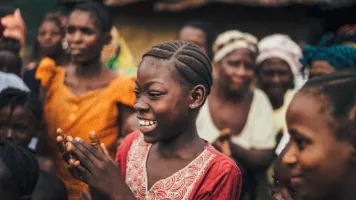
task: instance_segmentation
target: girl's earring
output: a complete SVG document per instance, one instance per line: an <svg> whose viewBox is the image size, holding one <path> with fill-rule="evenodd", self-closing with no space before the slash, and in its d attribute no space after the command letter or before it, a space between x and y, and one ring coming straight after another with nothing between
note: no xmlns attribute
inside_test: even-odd
<svg viewBox="0 0 356 200"><path fill-rule="evenodd" d="M69 46L67 41L66 38L63 38L62 41L62 47L64 50L68 49Z"/></svg>

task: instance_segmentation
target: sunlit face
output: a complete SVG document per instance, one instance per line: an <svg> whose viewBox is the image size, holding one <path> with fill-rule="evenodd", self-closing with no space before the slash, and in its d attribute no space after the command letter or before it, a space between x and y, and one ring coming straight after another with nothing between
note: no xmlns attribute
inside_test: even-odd
<svg viewBox="0 0 356 200"><path fill-rule="evenodd" d="M55 22L47 20L43 22L39 28L37 38L39 44L45 56L50 56L54 55L58 53L62 50L62 44L61 42L64 36L57 24Z"/></svg>
<svg viewBox="0 0 356 200"><path fill-rule="evenodd" d="M350 170L353 167L350 162L353 150L353 145L348 141L337 139L333 131L330 126L331 118L330 114L325 109L321 109L321 105L326 105L325 99L321 101L322 96L318 98L309 93L303 92L299 92L292 101L288 110L286 119L291 138L288 149L282 159L283 164L288 168L290 177L291 185L303 199L328 199L329 195L336 191L340 191L343 186L343 182L348 180Z"/></svg>
<svg viewBox="0 0 356 200"><path fill-rule="evenodd" d="M71 14L68 21L66 33L66 38L68 42L70 50L70 54L72 59L74 63L87 63L93 60L93 59L100 58L102 48L105 43L104 35L101 31L101 28L96 21L95 17L92 16L90 12L75 10Z"/></svg>
<svg viewBox="0 0 356 200"><path fill-rule="evenodd" d="M140 130L144 135L145 142L154 143L160 141L170 140L179 135L184 130L194 122L192 119L191 113L189 107L188 93L185 88L182 87L182 83L177 78L177 73L174 71L173 62L171 61L160 60L152 57L145 57L139 67L137 75L136 88L135 86L136 99L134 107L137 112L137 116L139 120Z"/></svg>
<svg viewBox="0 0 356 200"><path fill-rule="evenodd" d="M11 172L1 159L0 160L0 195L2 200L20 200L21 198L19 194L19 192L15 182L12 176Z"/></svg>
<svg viewBox="0 0 356 200"><path fill-rule="evenodd" d="M254 53L247 49L237 49L223 58L220 62L217 63L216 68L218 78L218 82L224 87L231 93L241 93L245 92L249 89L251 84L254 77L255 64L255 60Z"/></svg>
<svg viewBox="0 0 356 200"><path fill-rule="evenodd" d="M317 60L313 62L310 68L309 78L311 79L312 78L325 75L332 73L336 71L334 67L329 63L327 61Z"/></svg>
<svg viewBox="0 0 356 200"><path fill-rule="evenodd" d="M288 64L284 61L280 59L276 58L272 58L262 62L260 68L258 72L258 77L261 89L267 94L270 99L278 99L283 98L287 90L293 87L294 78L291 69Z"/></svg>
<svg viewBox="0 0 356 200"><path fill-rule="evenodd" d="M25 148L27 148L33 136L35 136L37 128L40 123L34 115L28 110L24 109L20 106L15 107L12 112L9 106L7 106L0 110L0 136L7 140L12 142Z"/></svg>
<svg viewBox="0 0 356 200"><path fill-rule="evenodd" d="M189 42L196 45L202 49L205 53L208 53L207 50L208 49L206 41L207 39L205 33L200 29L194 27L188 26L182 29L179 34L179 40Z"/></svg>

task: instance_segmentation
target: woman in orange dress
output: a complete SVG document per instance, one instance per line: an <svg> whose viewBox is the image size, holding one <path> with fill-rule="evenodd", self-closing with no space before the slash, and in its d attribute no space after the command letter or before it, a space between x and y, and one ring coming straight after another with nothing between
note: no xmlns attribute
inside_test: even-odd
<svg viewBox="0 0 356 200"><path fill-rule="evenodd" d="M49 145L53 153L56 173L66 184L68 188L70 200L77 200L81 191L86 188L85 184L75 180L71 177L66 168L66 163L62 161L61 153L57 149L55 140L57 128L61 128L66 134L75 137L80 137L86 140L90 140L88 136L89 131L95 131L101 141L116 151L116 144L121 124L132 112L131 108L135 100L134 89L135 79L121 76L107 68L100 61L101 51L104 45L110 42L110 30L112 25L110 17L105 7L98 3L85 3L77 6L72 12L69 17L66 33L66 38L69 44L71 60L70 64L64 68L60 67L56 67L56 63L52 60L48 58L43 59L40 64L35 77L40 80L42 86L40 96L44 99L45 105L46 121Z"/></svg>

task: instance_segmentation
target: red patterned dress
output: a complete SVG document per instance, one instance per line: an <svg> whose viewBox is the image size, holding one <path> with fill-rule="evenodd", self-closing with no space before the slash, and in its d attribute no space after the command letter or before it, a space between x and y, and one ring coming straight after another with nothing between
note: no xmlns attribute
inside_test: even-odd
<svg viewBox="0 0 356 200"><path fill-rule="evenodd" d="M143 134L139 132L135 132L127 136L119 148L116 157L118 163L122 174L127 184L136 198L139 200L200 200L208 199L231 200L239 199L242 185L242 177L239 169L231 159L214 149L208 142L204 151L188 165L171 176L167 178L157 181L148 191L147 186L147 179L146 162L151 144L145 142L143 138Z"/></svg>

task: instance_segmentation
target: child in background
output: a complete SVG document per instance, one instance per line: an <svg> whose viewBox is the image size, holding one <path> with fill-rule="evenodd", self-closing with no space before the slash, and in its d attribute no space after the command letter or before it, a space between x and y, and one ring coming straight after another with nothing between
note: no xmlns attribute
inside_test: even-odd
<svg viewBox="0 0 356 200"><path fill-rule="evenodd" d="M12 88L8 88L0 93L0 133L1 137L25 148L29 148L29 145L32 139L38 136L40 131L42 131L42 123L43 115L42 104L40 100L34 94L16 89ZM40 161L40 166L43 162L42 169L51 171L51 162L46 158L39 156L38 157ZM31 151L36 151L36 148L32 148Z"/></svg>
<svg viewBox="0 0 356 200"><path fill-rule="evenodd" d="M38 180L39 174L39 167L37 162L33 154L24 148L6 141L1 140L0 143L0 194L1 200L20 200L31 199L30 197L34 189Z"/></svg>

